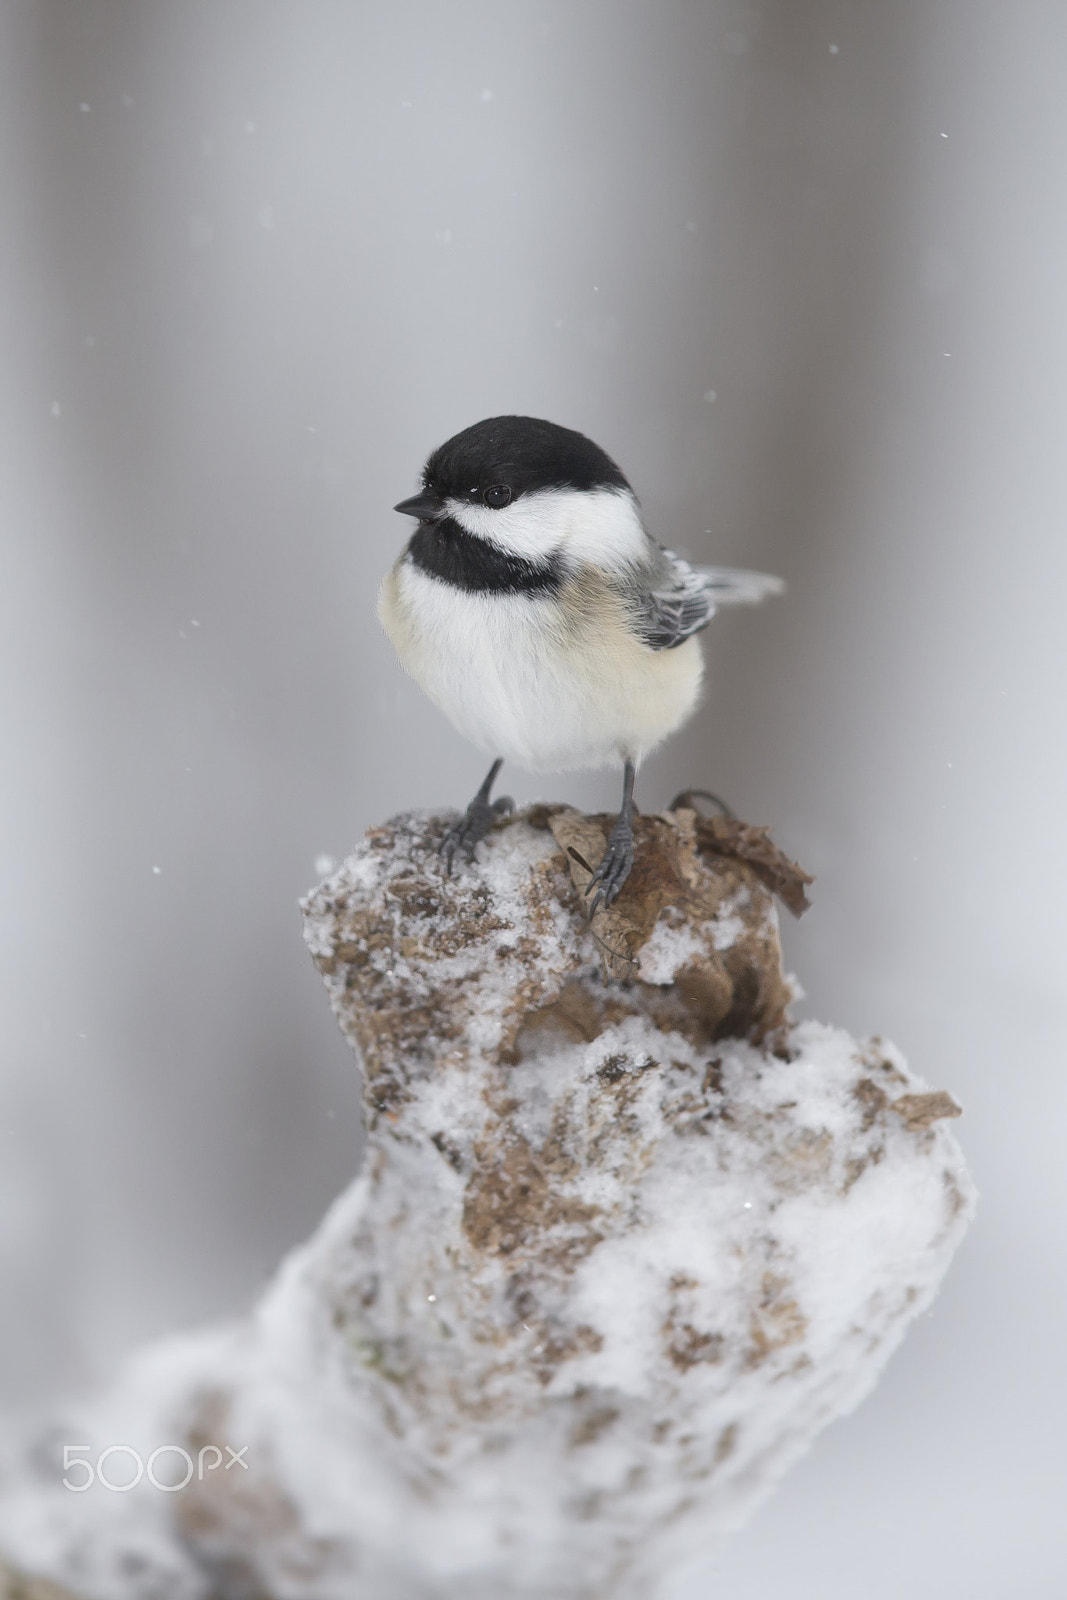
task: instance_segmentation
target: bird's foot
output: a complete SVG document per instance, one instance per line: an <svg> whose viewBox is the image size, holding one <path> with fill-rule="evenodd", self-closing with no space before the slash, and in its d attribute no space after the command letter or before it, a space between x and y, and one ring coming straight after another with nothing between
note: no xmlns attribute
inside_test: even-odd
<svg viewBox="0 0 1067 1600"><path fill-rule="evenodd" d="M463 814L446 832L441 842L440 849L446 876L451 876L453 861L457 855L469 861L478 842L487 835L496 821L514 809L514 800L509 796L504 796L491 803L479 793L470 803Z"/></svg>
<svg viewBox="0 0 1067 1600"><path fill-rule="evenodd" d="M629 877L634 863L634 839L632 816L622 814L609 835L607 848L586 889L587 895L599 884L589 908L590 920L599 909L608 907L613 903Z"/></svg>

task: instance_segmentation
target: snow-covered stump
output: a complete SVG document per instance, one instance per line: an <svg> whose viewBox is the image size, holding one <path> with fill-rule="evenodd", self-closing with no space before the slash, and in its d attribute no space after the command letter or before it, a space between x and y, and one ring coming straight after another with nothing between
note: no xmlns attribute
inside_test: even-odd
<svg viewBox="0 0 1067 1600"><path fill-rule="evenodd" d="M22 1564L99 1600L330 1600L584 1600L652 1596L665 1573L741 1521L826 1423L856 1404L940 1281L973 1209L972 1187L945 1119L958 1109L945 1093L929 1093L892 1047L815 1023L789 1025L772 887L798 905L804 885L759 831L685 810L639 821L637 867L619 902L588 924L583 893L612 820L538 806L500 823L470 866L445 879L436 853L446 819L403 817L377 830L304 904L306 936L340 1023L363 1061L368 1140L363 1172L308 1244L291 1257L248 1324L160 1347L70 1427L90 1458L117 1441L142 1454L178 1442L198 1468L182 1490L63 1491L53 1456L12 1477L0 1502L0 1545ZM213 1463L224 1448L245 1449L242 1465Z"/></svg>

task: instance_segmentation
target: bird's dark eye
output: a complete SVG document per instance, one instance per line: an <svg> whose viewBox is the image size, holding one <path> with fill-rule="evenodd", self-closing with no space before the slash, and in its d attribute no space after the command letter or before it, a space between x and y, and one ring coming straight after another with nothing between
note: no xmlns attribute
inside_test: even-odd
<svg viewBox="0 0 1067 1600"><path fill-rule="evenodd" d="M498 484L486 488L483 495L485 505L494 509L500 509L508 505L512 498L512 490L507 484Z"/></svg>

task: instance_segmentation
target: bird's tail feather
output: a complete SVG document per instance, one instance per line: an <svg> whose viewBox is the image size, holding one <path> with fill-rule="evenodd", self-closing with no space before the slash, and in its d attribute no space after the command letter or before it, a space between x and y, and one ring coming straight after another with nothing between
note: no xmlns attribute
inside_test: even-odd
<svg viewBox="0 0 1067 1600"><path fill-rule="evenodd" d="M707 590L716 606L736 604L756 604L772 596L783 594L785 587L784 581L779 577L753 571L723 567L700 567L699 571Z"/></svg>

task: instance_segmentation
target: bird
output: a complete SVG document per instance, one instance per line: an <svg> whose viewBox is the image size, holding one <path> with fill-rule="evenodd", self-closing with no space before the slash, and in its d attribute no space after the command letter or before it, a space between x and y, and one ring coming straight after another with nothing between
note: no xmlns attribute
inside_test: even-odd
<svg viewBox="0 0 1067 1600"><path fill-rule="evenodd" d="M380 588L377 613L404 669L465 737L494 756L479 790L440 844L447 875L457 856L468 858L499 817L513 808L510 798L491 799L493 787L505 759L535 773L621 765L623 780L620 813L586 890L589 916L614 902L634 867L635 772L644 758L689 718L699 701L703 668L699 635L719 606L756 603L784 589L781 579L749 570L693 566L648 534L632 486L608 454L582 433L543 419L508 414L481 420L450 438L429 454L417 493L394 506L418 525Z"/></svg>

